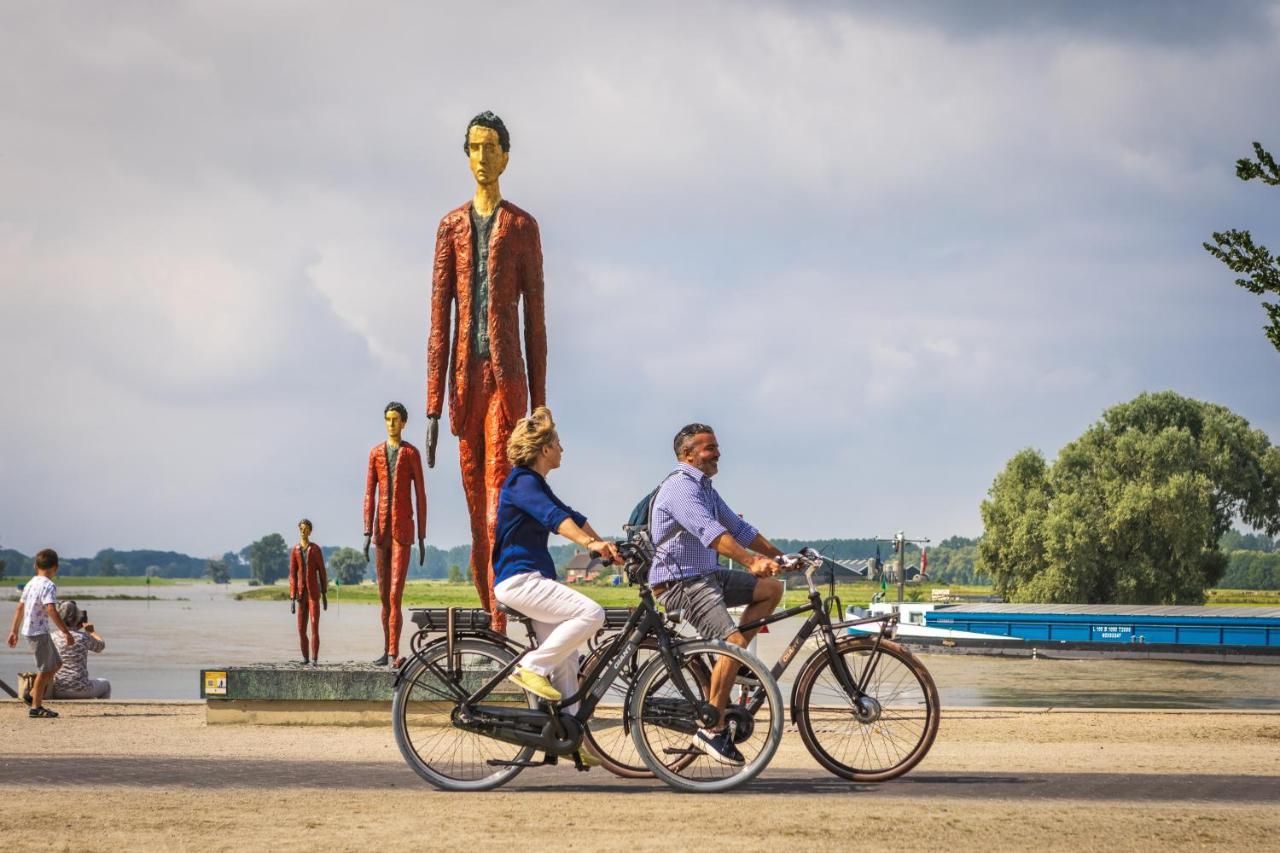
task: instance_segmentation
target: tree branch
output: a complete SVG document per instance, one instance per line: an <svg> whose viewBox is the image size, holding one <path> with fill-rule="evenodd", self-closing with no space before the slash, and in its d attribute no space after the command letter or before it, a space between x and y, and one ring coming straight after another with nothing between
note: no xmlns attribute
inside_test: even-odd
<svg viewBox="0 0 1280 853"><path fill-rule="evenodd" d="M1253 145L1258 160L1254 161L1244 158L1237 161L1237 176L1242 180L1247 181L1256 178L1270 185L1280 185L1280 168L1273 156L1262 147L1260 143L1255 141Z"/></svg>

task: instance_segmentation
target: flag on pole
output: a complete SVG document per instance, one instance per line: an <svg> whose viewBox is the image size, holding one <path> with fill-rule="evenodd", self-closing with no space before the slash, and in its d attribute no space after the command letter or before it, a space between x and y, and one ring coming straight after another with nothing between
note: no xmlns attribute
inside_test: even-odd
<svg viewBox="0 0 1280 853"><path fill-rule="evenodd" d="M921 556L920 575L922 579L927 575L927 549L922 545L921 552Z"/></svg>

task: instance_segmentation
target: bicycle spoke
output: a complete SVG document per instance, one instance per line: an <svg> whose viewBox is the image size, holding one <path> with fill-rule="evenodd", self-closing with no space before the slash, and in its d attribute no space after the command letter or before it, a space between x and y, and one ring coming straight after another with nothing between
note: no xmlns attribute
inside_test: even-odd
<svg viewBox="0 0 1280 853"><path fill-rule="evenodd" d="M725 719L741 736L735 744L744 759L741 765L716 760L709 747L695 737L699 725L696 707L680 692L660 660L640 677L632 707L638 709L633 734L637 749L656 763L650 766L658 776L673 786L687 790L716 791L730 789L758 773L772 756L781 734L783 709L776 685L758 660L743 651L716 641L698 641L719 649L731 649L734 669L746 665L752 670L752 684L736 684L731 690ZM683 677L691 686L697 683L694 670L714 665L716 653L688 654L682 658ZM761 706L753 716L746 707L756 690L763 691Z"/></svg>
<svg viewBox="0 0 1280 853"><path fill-rule="evenodd" d="M499 646L481 642L466 642L458 647L460 666L455 673L441 664L446 653L443 648L429 653L426 661L411 661L393 704L395 732L402 753L416 771L437 786L481 789L499 784L520 769L488 763L525 760L533 750L499 741L453 725L453 714L459 700L482 686L510 660L511 655ZM530 699L520 691L501 685L485 698L486 704L512 704L522 707L530 707Z"/></svg>
<svg viewBox="0 0 1280 853"><path fill-rule="evenodd" d="M871 701L860 716L854 699L845 693L825 655L808 665L797 685L801 709L800 730L807 747L825 767L848 778L890 779L915 765L931 745L937 726L936 693L929 678L912 659L885 648L873 653L869 644L846 645L841 654L855 680L860 682L872 666L865 693Z"/></svg>

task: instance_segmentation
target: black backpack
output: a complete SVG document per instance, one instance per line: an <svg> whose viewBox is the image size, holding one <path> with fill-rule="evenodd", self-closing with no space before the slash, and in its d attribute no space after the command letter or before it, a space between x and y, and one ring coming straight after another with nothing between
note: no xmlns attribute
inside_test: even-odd
<svg viewBox="0 0 1280 853"><path fill-rule="evenodd" d="M650 524L653 507L658 493L665 481L678 472L672 472L656 487L637 503L623 528L628 542L634 546L634 557L630 562L636 563L629 573L634 575L631 582L646 581L658 548L677 535L681 528L678 522L662 541L655 544L652 539Z"/></svg>

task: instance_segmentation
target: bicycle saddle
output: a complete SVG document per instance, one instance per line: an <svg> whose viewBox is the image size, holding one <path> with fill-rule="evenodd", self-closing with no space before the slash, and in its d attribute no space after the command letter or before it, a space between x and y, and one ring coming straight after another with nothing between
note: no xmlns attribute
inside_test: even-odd
<svg viewBox="0 0 1280 853"><path fill-rule="evenodd" d="M502 603L498 603L496 608L498 612L503 613L513 618L531 623L532 618L509 606Z"/></svg>

